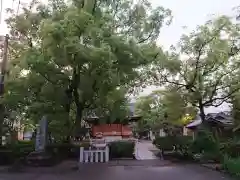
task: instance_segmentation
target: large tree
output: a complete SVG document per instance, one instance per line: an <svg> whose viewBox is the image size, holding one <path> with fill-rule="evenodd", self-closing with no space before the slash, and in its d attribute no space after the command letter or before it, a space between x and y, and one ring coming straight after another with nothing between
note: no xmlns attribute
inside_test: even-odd
<svg viewBox="0 0 240 180"><path fill-rule="evenodd" d="M140 85L141 75L140 68L152 62L159 54L157 50L156 41L163 23L167 23L171 20L170 11L161 7L152 8L151 4L146 1L141 1L137 2L129 0L112 1L104 0L73 0L66 4L63 0L52 0L46 5L40 4L33 0L28 6L24 6L18 14L10 10L12 15L7 21L10 31L10 44L13 66L19 69L15 79L21 77L25 84L25 93L15 92L22 98L24 105L19 105L19 107L26 107L24 110L28 116L48 114L53 115L55 119L60 119L65 118L65 127L70 127L71 121L70 115L75 115L74 121L76 130L80 128L82 118L86 110L95 110L106 106L110 107L112 102L107 97L111 97L111 94L115 94L118 89L127 89ZM12 88L12 92L19 90Z"/></svg>
<svg viewBox="0 0 240 180"><path fill-rule="evenodd" d="M179 43L179 45L166 54L165 58L169 60L165 61L157 61L155 65L151 69L151 75L156 85L173 85L183 90L184 93L190 103L199 109L201 118L204 120L205 116L204 108L211 106L219 106L230 99L233 94L239 90L239 65L240 43L240 28L239 24L235 24L232 20L225 16L221 16L204 24L188 35L183 35Z"/></svg>

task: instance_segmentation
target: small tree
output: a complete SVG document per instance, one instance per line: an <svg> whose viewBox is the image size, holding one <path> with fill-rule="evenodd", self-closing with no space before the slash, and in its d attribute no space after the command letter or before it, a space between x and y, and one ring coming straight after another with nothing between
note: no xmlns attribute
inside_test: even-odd
<svg viewBox="0 0 240 180"><path fill-rule="evenodd" d="M167 90L160 90L152 92L150 95L142 97L139 98L136 103L136 114L142 116L142 120L138 123L141 128L150 128L153 130L165 129L165 131L171 133L175 127L184 125L186 119L186 115L190 116L194 116L196 110L192 107L188 106L186 100L183 95L174 88L167 88Z"/></svg>

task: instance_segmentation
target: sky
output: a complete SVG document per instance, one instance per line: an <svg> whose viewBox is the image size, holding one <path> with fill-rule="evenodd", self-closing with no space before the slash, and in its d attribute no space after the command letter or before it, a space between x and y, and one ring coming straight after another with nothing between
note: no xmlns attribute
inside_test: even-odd
<svg viewBox="0 0 240 180"><path fill-rule="evenodd" d="M203 24L208 20L213 17L213 15L217 16L225 14L225 15L234 16L233 8L239 6L240 6L240 0L149 0L155 6L162 6L168 8L172 11L173 19L172 23L169 27L164 27L161 32L159 38L159 43L165 48L163 49L168 49L171 44L175 45L178 41L182 34L190 32L195 29L197 25ZM7 33L6 25L3 21L6 16L3 12L2 20L0 26L0 34L4 34ZM3 0L3 9L10 7L12 7L12 0ZM148 87L139 95L144 95L148 94L157 87ZM217 109L227 110L228 109L227 105L224 105ZM15 0L15 7L17 7L17 0ZM21 0L26 2L27 0ZM182 28L186 26L188 28Z"/></svg>

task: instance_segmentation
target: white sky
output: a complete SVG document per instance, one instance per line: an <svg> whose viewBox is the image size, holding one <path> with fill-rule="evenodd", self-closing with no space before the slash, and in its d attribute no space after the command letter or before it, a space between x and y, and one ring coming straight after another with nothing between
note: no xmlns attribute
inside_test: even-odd
<svg viewBox="0 0 240 180"><path fill-rule="evenodd" d="M198 25L203 24L206 20L210 19L212 15L220 15L224 14L232 16L234 13L233 8L240 5L240 0L149 0L155 5L160 5L166 8L171 9L174 17L172 24L168 27L163 28L159 38L159 42L163 47L167 49L171 44L176 44L182 34L190 31L194 29ZM4 17L5 19L7 14L3 13L2 20L0 26L0 34L3 34L7 33L6 25L3 21ZM8 7L12 7L12 0L3 0L3 9ZM146 94L152 91L155 87L147 87L141 95ZM15 4L15 8L17 5L17 0L15 0ZM182 28L187 25L187 29ZM29 1L27 0L21 0L24 1Z"/></svg>

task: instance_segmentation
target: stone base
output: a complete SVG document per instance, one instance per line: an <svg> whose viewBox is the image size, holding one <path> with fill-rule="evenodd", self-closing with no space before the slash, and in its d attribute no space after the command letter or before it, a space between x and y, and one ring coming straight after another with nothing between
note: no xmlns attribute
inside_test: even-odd
<svg viewBox="0 0 240 180"><path fill-rule="evenodd" d="M37 151L30 153L26 158L26 164L30 166L36 166L34 167L43 166L52 166L56 164L56 160L53 156L52 154L45 152L38 152Z"/></svg>

